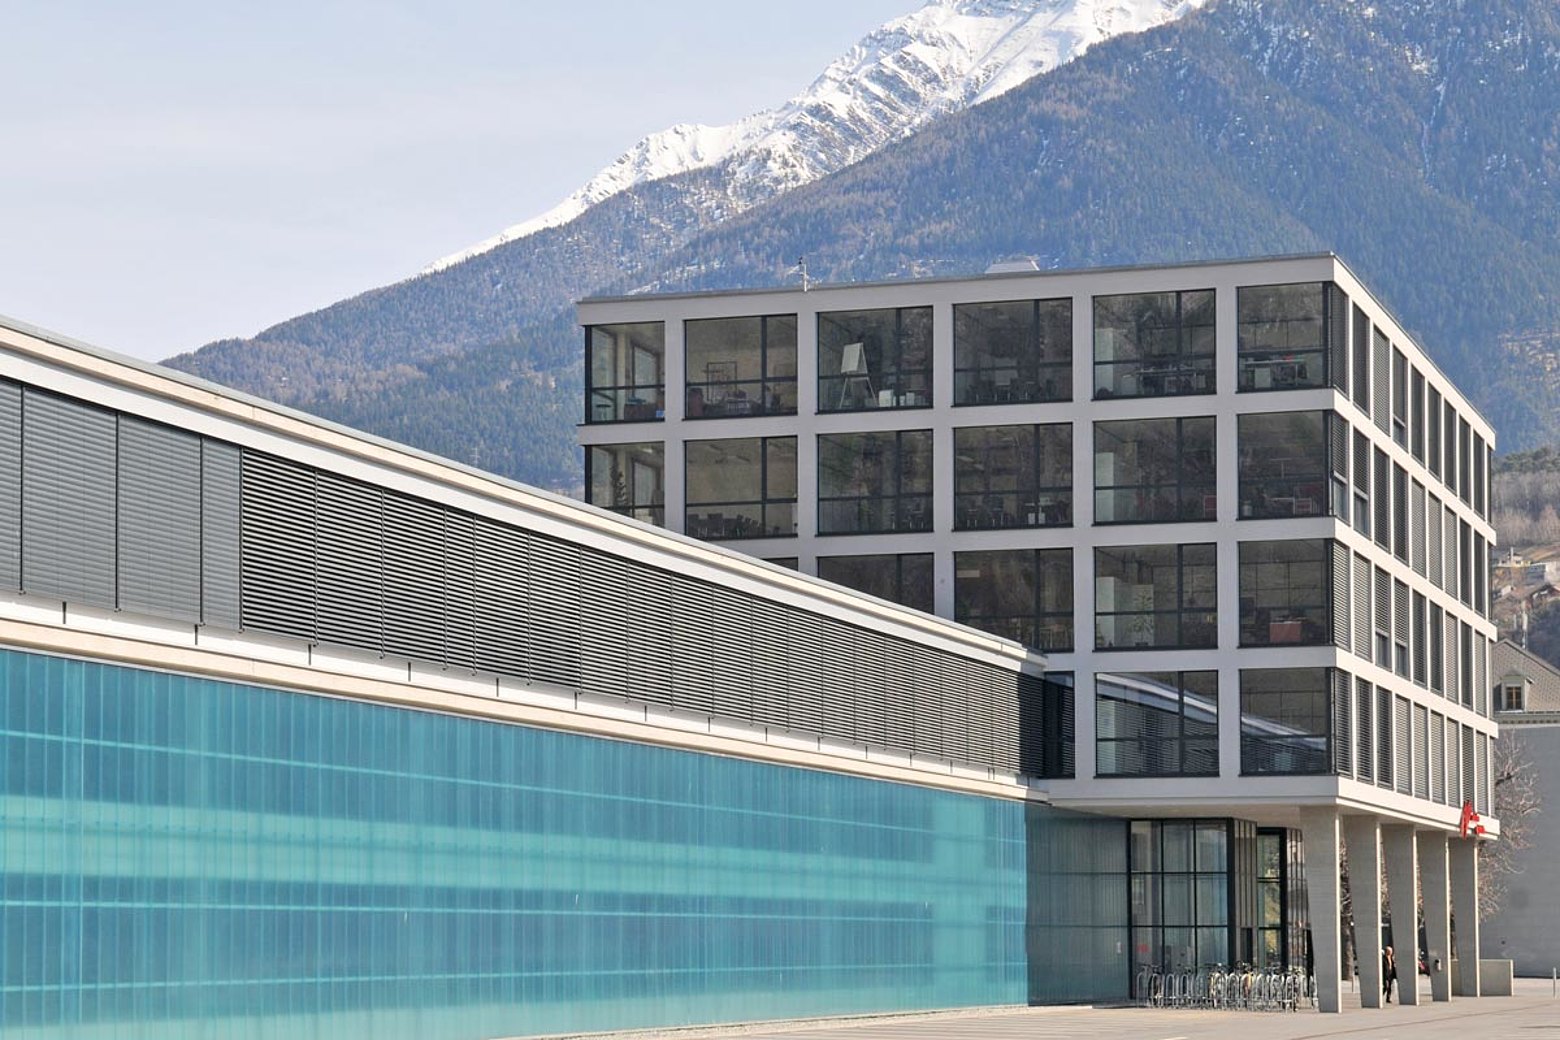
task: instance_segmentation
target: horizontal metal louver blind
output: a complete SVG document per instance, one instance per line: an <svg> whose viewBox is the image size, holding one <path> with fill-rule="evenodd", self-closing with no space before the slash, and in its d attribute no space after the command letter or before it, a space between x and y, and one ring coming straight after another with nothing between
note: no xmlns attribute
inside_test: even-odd
<svg viewBox="0 0 1560 1040"><path fill-rule="evenodd" d="M443 510L428 502L387 492L384 497L384 560L383 564L384 650L389 655L443 664L446 654L445 609L445 539Z"/></svg>
<svg viewBox="0 0 1560 1040"><path fill-rule="evenodd" d="M1447 802L1453 805L1461 805L1463 800L1462 779L1462 762L1460 726L1448 718L1446 739L1447 771Z"/></svg>
<svg viewBox="0 0 1560 1040"><path fill-rule="evenodd" d="M1354 749L1352 677L1347 673L1336 669L1332 671L1333 723L1332 743L1333 755L1333 770L1339 776L1351 778L1354 774L1353 753Z"/></svg>
<svg viewBox="0 0 1560 1040"><path fill-rule="evenodd" d="M1410 622L1409 591L1406 583L1394 580L1393 585L1393 626L1394 636L1397 641L1406 645L1409 641Z"/></svg>
<svg viewBox="0 0 1560 1040"><path fill-rule="evenodd" d="M119 418L118 511L116 550L119 609L197 623L201 617L201 445L198 436L129 417Z"/></svg>
<svg viewBox="0 0 1560 1040"><path fill-rule="evenodd" d="M1358 492L1368 496L1370 492L1371 472L1371 445L1367 435L1362 432L1356 432L1354 436L1353 469L1353 485Z"/></svg>
<svg viewBox="0 0 1560 1040"><path fill-rule="evenodd" d="M1475 760L1475 732L1471 727L1459 726L1461 746L1461 802L1471 802L1475 800L1476 774L1477 764Z"/></svg>
<svg viewBox="0 0 1560 1040"><path fill-rule="evenodd" d="M1020 769L1020 747L1019 736L1021 721L1020 695L1021 677L1011 673L1003 673L1001 688L997 690L992 709L994 718L991 761L998 770L1009 773L1018 773Z"/></svg>
<svg viewBox="0 0 1560 1040"><path fill-rule="evenodd" d="M530 576L528 612L531 633L529 674L532 680L579 690L581 681L581 599L580 548L547 535L533 532L530 536Z"/></svg>
<svg viewBox="0 0 1560 1040"><path fill-rule="evenodd" d="M478 668L476 606L478 575L482 575L481 584L493 581L494 577L478 571L476 564L476 517L448 509L444 515L445 554L444 597L445 664L449 668L476 672Z"/></svg>
<svg viewBox="0 0 1560 1040"><path fill-rule="evenodd" d="M1335 413L1328 413L1326 417L1329 437L1329 460L1332 473L1345 482L1349 480L1350 460L1350 439L1351 429L1348 422Z"/></svg>
<svg viewBox="0 0 1560 1040"><path fill-rule="evenodd" d="M916 725L915 712L916 701L914 684L918 681L916 647L903 640L893 639L888 641L888 667L885 671L885 721L888 745L899 750L913 750L915 746Z"/></svg>
<svg viewBox="0 0 1560 1040"><path fill-rule="evenodd" d="M632 585L624 591L633 604L628 629L630 660L628 681L631 695L656 703L689 707L696 701L703 703L700 693L684 693L684 683L695 684L698 679L698 650L687 645L698 627L697 619L686 618L684 604L674 596L674 584L683 581L661 570L635 565L630 572Z"/></svg>
<svg viewBox="0 0 1560 1040"><path fill-rule="evenodd" d="M759 724L783 728L786 724L786 709L790 677L790 643L791 635L787 621L788 608L781 604L755 598L751 606L753 633L753 721Z"/></svg>
<svg viewBox="0 0 1560 1040"><path fill-rule="evenodd" d="M1480 733L1477 740L1478 756L1476 803L1476 809L1480 814L1493 815L1491 784L1492 780L1491 742L1489 737Z"/></svg>
<svg viewBox="0 0 1560 1040"><path fill-rule="evenodd" d="M1351 647L1351 624L1350 601L1352 587L1350 569L1351 553L1338 542L1329 541L1327 545L1331 563L1331 625L1334 645L1347 652Z"/></svg>
<svg viewBox="0 0 1560 1040"><path fill-rule="evenodd" d="M970 717L969 692L960 677L952 655L939 651L933 651L936 680L933 695L940 704L939 714L942 722L941 746L943 756L956 761L967 761L969 757L969 733Z"/></svg>
<svg viewBox="0 0 1560 1040"><path fill-rule="evenodd" d="M1336 284L1327 283L1326 290L1329 380L1330 385L1347 395L1349 387L1349 320L1350 304L1347 296Z"/></svg>
<svg viewBox="0 0 1560 1040"><path fill-rule="evenodd" d="M1369 662L1372 658L1371 566L1365 557L1356 554L1354 558L1354 593L1351 607L1354 625L1354 653Z"/></svg>
<svg viewBox="0 0 1560 1040"><path fill-rule="evenodd" d="M854 739L855 726L853 719L857 710L857 685L862 669L857 649L863 633L859 628L829 619L824 622L824 635L838 650L833 657L834 665L826 671L821 697L824 709L819 732L831 738L849 741Z"/></svg>
<svg viewBox="0 0 1560 1040"><path fill-rule="evenodd" d="M1395 789L1402 794L1410 793L1412 777L1412 743L1410 702L1404 697L1394 696L1394 751Z"/></svg>
<svg viewBox="0 0 1560 1040"><path fill-rule="evenodd" d="M823 707L826 685L833 681L832 668L825 666L831 655L824 631L824 620L803 610L793 609L788 612L788 622L791 633L790 648L791 683L787 705L786 723L791 729L816 734L822 732Z"/></svg>
<svg viewBox="0 0 1560 1040"><path fill-rule="evenodd" d="M22 588L27 592L110 609L116 606L115 570L116 418L113 413L28 389L23 393L22 514Z"/></svg>
<svg viewBox="0 0 1560 1040"><path fill-rule="evenodd" d="M967 674L973 672L973 682L969 683L966 698L968 721L966 761L976 765L986 765L992 762L995 738L995 705L1000 695L1003 673L993 666L965 661L963 665Z"/></svg>
<svg viewBox="0 0 1560 1040"><path fill-rule="evenodd" d="M1443 649L1445 686L1444 695L1454 702L1459 702L1462 696L1461 685L1461 672L1458 660L1458 632L1456 619L1451 614L1446 614L1443 619L1444 632Z"/></svg>
<svg viewBox="0 0 1560 1040"><path fill-rule="evenodd" d="M1050 739L1056 750L1047 757L1054 763L1052 777L1072 778L1075 774L1075 718L1076 710L1075 691L1073 687L1059 684L1049 684L1053 692L1047 700L1054 723L1050 727L1052 734Z"/></svg>
<svg viewBox="0 0 1560 1040"><path fill-rule="evenodd" d="M1437 588L1444 588L1444 578L1442 568L1443 529L1442 508L1439 499L1432 495L1428 497L1425 538L1427 567L1427 577Z"/></svg>
<svg viewBox="0 0 1560 1040"><path fill-rule="evenodd" d="M18 384L0 380L0 587L11 593L21 588L21 529L22 433L21 429L22 393Z"/></svg>
<svg viewBox="0 0 1560 1040"><path fill-rule="evenodd" d="M1376 754L1374 738L1374 717L1372 685L1364 679L1356 678L1354 696L1357 752L1356 759L1357 778L1363 782L1373 783L1375 779Z"/></svg>
<svg viewBox="0 0 1560 1040"><path fill-rule="evenodd" d="M753 718L753 698L754 640L751 597L717 585L712 591L714 607L713 649L714 673L716 678L715 711L719 716L750 722Z"/></svg>
<svg viewBox="0 0 1560 1040"><path fill-rule="evenodd" d="M1372 412L1377 426L1384 431L1390 431L1390 378L1391 348L1388 339L1378 331L1373 336L1373 374L1372 378L1374 391Z"/></svg>
<svg viewBox="0 0 1560 1040"><path fill-rule="evenodd" d="M1411 561L1414 571L1423 577L1427 572L1427 545L1426 492L1424 486L1415 480L1411 486Z"/></svg>
<svg viewBox="0 0 1560 1040"><path fill-rule="evenodd" d="M918 645L912 648L911 657L913 664L910 674L914 736L912 749L923 754L944 756L943 738L944 730L941 714L944 706L936 686L940 674L934 650Z"/></svg>
<svg viewBox="0 0 1560 1040"><path fill-rule="evenodd" d="M322 471L316 477L317 616L319 641L383 653L383 538L382 495L378 488Z"/></svg>
<svg viewBox="0 0 1560 1040"><path fill-rule="evenodd" d="M1426 799L1430 798L1429 761L1429 732L1428 709L1421 705L1413 705L1413 793L1415 797Z"/></svg>
<svg viewBox="0 0 1560 1040"><path fill-rule="evenodd" d="M204 624L237 630L240 626L240 497L241 493L240 452L235 446L203 438L201 445L201 619Z"/></svg>
<svg viewBox="0 0 1560 1040"><path fill-rule="evenodd" d="M314 641L316 637L315 475L311 469L270 456L245 451L242 456L241 526L241 621L244 628Z"/></svg>
<svg viewBox="0 0 1560 1040"><path fill-rule="evenodd" d="M1431 713L1428 741L1429 747L1429 766L1431 797L1438 803L1447 804L1446 748L1446 718L1438 713Z"/></svg>
<svg viewBox="0 0 1560 1040"><path fill-rule="evenodd" d="M1455 597L1461 598L1462 594L1460 582L1460 563L1458 537L1458 522L1455 514L1450 507L1444 510L1444 545L1443 562L1444 574L1443 589Z"/></svg>
<svg viewBox="0 0 1560 1040"><path fill-rule="evenodd" d="M629 692L628 671L629 645L628 639L630 590L638 584L633 573L640 566L593 550L585 550L580 557L580 610L581 688L588 693L615 696L627 696ZM661 624L675 624L672 617L661 618Z"/></svg>
<svg viewBox="0 0 1560 1040"><path fill-rule="evenodd" d="M537 578L532 565L529 533L482 518L477 518L470 524L474 574L482 577L474 586L472 619L475 635L475 662L478 669L532 680L530 616L531 587Z"/></svg>
<svg viewBox="0 0 1560 1040"><path fill-rule="evenodd" d="M645 581L658 580L666 582L671 594L674 637L672 659L673 697L677 708L708 714L715 711L714 604L711 585L684 577L674 577L655 570Z"/></svg>
<svg viewBox="0 0 1560 1040"><path fill-rule="evenodd" d="M1394 772L1395 758L1394 751L1395 737L1393 703L1393 696L1387 688L1376 686L1375 691L1375 701L1377 757L1376 782L1380 787L1394 788Z"/></svg>
<svg viewBox="0 0 1560 1040"><path fill-rule="evenodd" d="M887 686L890 681L890 641L882 634L868 630L859 630L856 635L855 660L855 701L853 739L868 744L881 747L888 743L887 705Z"/></svg>

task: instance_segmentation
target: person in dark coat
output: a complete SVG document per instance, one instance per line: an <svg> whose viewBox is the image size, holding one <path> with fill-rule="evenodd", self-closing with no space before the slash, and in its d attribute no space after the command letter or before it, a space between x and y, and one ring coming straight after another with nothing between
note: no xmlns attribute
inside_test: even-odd
<svg viewBox="0 0 1560 1040"><path fill-rule="evenodd" d="M1393 949L1390 945L1383 948L1382 959L1382 983L1385 1003L1391 1003L1393 987L1395 979L1395 958Z"/></svg>

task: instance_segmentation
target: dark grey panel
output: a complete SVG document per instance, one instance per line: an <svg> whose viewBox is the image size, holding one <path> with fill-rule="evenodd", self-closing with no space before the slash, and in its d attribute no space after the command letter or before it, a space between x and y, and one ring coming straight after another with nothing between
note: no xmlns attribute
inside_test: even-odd
<svg viewBox="0 0 1560 1040"><path fill-rule="evenodd" d="M625 561L587 550L580 560L580 614L581 689L589 693L627 697L629 692L628 641L630 583L627 579L629 568Z"/></svg>
<svg viewBox="0 0 1560 1040"><path fill-rule="evenodd" d="M447 509L444 515L445 555L444 592L446 667L473 671L478 668L476 604L478 571L476 561L476 518L471 515ZM519 676L524 672L516 671L514 675Z"/></svg>
<svg viewBox="0 0 1560 1040"><path fill-rule="evenodd" d="M22 391L17 384L0 381L0 587L7 591L18 591L21 586L21 505L22 437L21 431Z"/></svg>
<svg viewBox="0 0 1560 1040"><path fill-rule="evenodd" d="M314 641L317 637L316 612L316 525L315 474L311 469L270 456L246 451L242 455L241 536L241 627Z"/></svg>
<svg viewBox="0 0 1560 1040"><path fill-rule="evenodd" d="M383 654L383 521L382 490L323 471L317 475L316 526L318 573L318 639Z"/></svg>
<svg viewBox="0 0 1560 1040"><path fill-rule="evenodd" d="M790 681L791 634L788 619L790 608L770 601L754 599L751 605L753 637L753 721L768 726L784 727L786 723L787 704Z"/></svg>
<svg viewBox="0 0 1560 1040"><path fill-rule="evenodd" d="M711 586L706 583L684 578L676 578L670 584L673 623L671 632L673 691L676 707L707 714L714 713L716 702L716 682L714 652L714 599ZM656 577L646 575L644 588L654 588ZM635 627L642 632L646 627L642 622Z"/></svg>
<svg viewBox="0 0 1560 1040"><path fill-rule="evenodd" d="M712 643L716 715L749 722L753 717L754 638L752 612L752 598L716 585L712 590L713 612L713 638Z"/></svg>
<svg viewBox="0 0 1560 1040"><path fill-rule="evenodd" d="M531 621L530 674L532 680L579 689L581 682L580 646L582 621L580 610L581 598L580 547L542 534L533 533L530 538L531 568L529 615Z"/></svg>
<svg viewBox="0 0 1560 1040"><path fill-rule="evenodd" d="M28 389L23 397L22 587L28 592L108 608L115 608L116 417L113 413Z"/></svg>
<svg viewBox="0 0 1560 1040"><path fill-rule="evenodd" d="M630 659L630 684L635 695L662 704L676 704L684 678L681 670L692 665L674 657L682 649L673 645L680 638L681 620L674 626L674 584L685 580L652 568L632 564L630 586L622 592L632 603L628 634Z"/></svg>
<svg viewBox="0 0 1560 1040"><path fill-rule="evenodd" d="M206 439L202 441L201 524L201 587L203 623L237 630L240 623L240 452L235 446Z"/></svg>
<svg viewBox="0 0 1560 1040"><path fill-rule="evenodd" d="M525 532L485 519L477 519L474 531L475 573L482 577L475 587L476 663L481 669L530 679L529 598L533 577L530 556L530 536Z"/></svg>
<svg viewBox="0 0 1560 1040"><path fill-rule="evenodd" d="M119 607L124 610L193 622L201 620L201 441L192 434L129 417L119 418L119 460L117 550Z"/></svg>
<svg viewBox="0 0 1560 1040"><path fill-rule="evenodd" d="M384 518L383 563L384 651L389 655L443 664L446 655L445 608L446 575L444 513L437 505L387 492L383 500Z"/></svg>
<svg viewBox="0 0 1560 1040"><path fill-rule="evenodd" d="M789 612L790 643L790 693L786 716L786 725L793 729L813 733L821 733L823 728L823 698L826 684L835 681L832 675L832 656L838 645L829 643L825 634L824 619L801 610L793 610Z"/></svg>
<svg viewBox="0 0 1560 1040"><path fill-rule="evenodd" d="M877 632L862 630L857 633L856 648L852 661L854 668L855 705L853 714L852 739L880 747L889 744L887 687L892 680L891 650L890 639Z"/></svg>

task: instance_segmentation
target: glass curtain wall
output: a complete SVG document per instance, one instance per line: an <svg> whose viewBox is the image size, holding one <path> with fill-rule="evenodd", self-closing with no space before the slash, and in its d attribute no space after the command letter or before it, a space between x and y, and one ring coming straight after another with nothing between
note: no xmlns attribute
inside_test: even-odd
<svg viewBox="0 0 1560 1040"><path fill-rule="evenodd" d="M795 536L795 510L797 495L797 438L791 437L686 441L686 505L685 532L695 538L718 540Z"/></svg>
<svg viewBox="0 0 1560 1040"><path fill-rule="evenodd" d="M1102 296L1094 299L1095 398L1166 396L1215 393L1216 387L1215 342L1215 292L1211 290Z"/></svg>
<svg viewBox="0 0 1560 1040"><path fill-rule="evenodd" d="M586 422L652 421L664 418L665 348L665 325L659 322L589 326L586 330Z"/></svg>
<svg viewBox="0 0 1560 1040"><path fill-rule="evenodd" d="M887 554L844 556L820 556L817 561L817 576L821 578L891 602L929 613L934 611L933 555L929 553L913 554Z"/></svg>
<svg viewBox="0 0 1560 1040"><path fill-rule="evenodd" d="M1248 774L1314 775L1332 772L1330 745L1331 668L1289 668L1285 669L1242 669L1241 674L1241 732L1242 772Z"/></svg>
<svg viewBox="0 0 1560 1040"><path fill-rule="evenodd" d="M1101 777L1140 776L1218 776L1218 687L1216 671L1096 674L1096 775Z"/></svg>
<svg viewBox="0 0 1560 1040"><path fill-rule="evenodd" d="M1342 385L1342 373L1329 372L1335 337L1345 335L1348 302L1338 287L1330 283L1305 283L1301 284L1241 287L1238 291L1238 389L1242 391L1282 390Z"/></svg>
<svg viewBox="0 0 1560 1040"><path fill-rule="evenodd" d="M1190 820L1135 820L1130 825L1129 855L1132 922L1132 973L1134 981L1143 967L1151 967L1167 971L1185 971L1218 964L1233 965L1231 820Z"/></svg>
<svg viewBox="0 0 1560 1040"><path fill-rule="evenodd" d="M1240 640L1242 646L1319 645L1331 642L1331 541L1322 539L1239 543Z"/></svg>
<svg viewBox="0 0 1560 1040"><path fill-rule="evenodd" d="M1072 517L1072 425L1067 423L1052 424L961 428L954 431L955 456L955 527L960 530L1068 525Z"/></svg>
<svg viewBox="0 0 1560 1040"><path fill-rule="evenodd" d="M954 306L954 400L956 405L1027 403L1071 400L1072 380L1072 301L1068 299L959 304Z"/></svg>
<svg viewBox="0 0 1560 1040"><path fill-rule="evenodd" d="M1216 561L1215 545L1207 544L1098 547L1095 551L1096 648L1210 648L1217 645Z"/></svg>
<svg viewBox="0 0 1560 1040"><path fill-rule="evenodd" d="M931 531L932 436L929 430L818 435L818 462L819 533L823 535Z"/></svg>
<svg viewBox="0 0 1560 1040"><path fill-rule="evenodd" d="M694 320L685 323L686 374L687 384L686 414L689 419L761 415L795 415L797 408L797 318L794 314L773 316Z"/></svg>
<svg viewBox="0 0 1560 1040"><path fill-rule="evenodd" d="M955 553L955 618L960 622L1046 651L1063 652L1074 649L1073 590L1073 562L1070 548L1004 550Z"/></svg>
<svg viewBox="0 0 1560 1040"><path fill-rule="evenodd" d="M932 307L821 313L818 317L818 410L824 412L930 407L932 379Z"/></svg>
<svg viewBox="0 0 1560 1040"><path fill-rule="evenodd" d="M1095 521L1099 523L1179 522L1217 519L1216 474L1214 456L1215 420L1211 417L1179 419L1140 419L1095 423Z"/></svg>
<svg viewBox="0 0 1560 1040"><path fill-rule="evenodd" d="M1298 516L1337 515L1348 520L1347 457L1347 423L1335 414L1319 411L1244 414L1238 417L1238 434L1240 518L1245 519L1283 518ZM1335 423L1341 425L1341 439L1330 436Z"/></svg>
<svg viewBox="0 0 1560 1040"><path fill-rule="evenodd" d="M656 526L664 526L664 445L658 442L590 446L586 454L587 502Z"/></svg>

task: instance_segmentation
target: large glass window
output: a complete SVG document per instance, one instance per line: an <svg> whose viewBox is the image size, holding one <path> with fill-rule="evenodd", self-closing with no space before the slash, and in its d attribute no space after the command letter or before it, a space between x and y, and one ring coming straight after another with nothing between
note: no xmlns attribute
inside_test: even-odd
<svg viewBox="0 0 1560 1040"><path fill-rule="evenodd" d="M957 529L1015 528L1071 524L1072 517L1072 424L1053 424L961 428L954 431L955 457L955 525Z"/></svg>
<svg viewBox="0 0 1560 1040"><path fill-rule="evenodd" d="M797 317L793 315L696 320L685 323L686 377L687 388L686 413L688 418L789 414L797 411Z"/></svg>
<svg viewBox="0 0 1560 1040"><path fill-rule="evenodd" d="M1323 644L1331 641L1329 604L1330 542L1326 540L1295 540L1287 541L1243 542L1239 545L1240 639L1242 647L1295 644Z"/></svg>
<svg viewBox="0 0 1560 1040"><path fill-rule="evenodd" d="M1328 423L1343 423L1342 418L1320 411L1245 414L1238 417L1238 434L1240 517L1250 519L1319 515L1348 515L1348 488L1344 482L1348 469L1346 432L1335 447L1329 434Z"/></svg>
<svg viewBox="0 0 1560 1040"><path fill-rule="evenodd" d="M819 557L817 563L818 577L894 603L929 613L934 611L933 555L929 553L914 554L889 554Z"/></svg>
<svg viewBox="0 0 1560 1040"><path fill-rule="evenodd" d="M820 313L818 317L818 411L827 412L898 408L930 407L932 379L932 311L930 307Z"/></svg>
<svg viewBox="0 0 1560 1040"><path fill-rule="evenodd" d="M1242 669L1241 674L1241 725L1242 771L1246 774L1323 774L1331 772L1329 741L1330 670L1325 668Z"/></svg>
<svg viewBox="0 0 1560 1040"><path fill-rule="evenodd" d="M1071 549L1023 549L955 553L955 617L958 621L1042 650L1062 652L1074 650L1073 593L1073 566Z"/></svg>
<svg viewBox="0 0 1560 1040"><path fill-rule="evenodd" d="M1174 522L1216 519L1217 509L1214 451L1215 419L1208 417L1177 419L1138 419L1095 423L1095 522L1100 523Z"/></svg>
<svg viewBox="0 0 1560 1040"><path fill-rule="evenodd" d="M586 422L652 421L664 418L665 334L664 322L589 326L586 331L587 355Z"/></svg>
<svg viewBox="0 0 1560 1040"><path fill-rule="evenodd" d="M587 502L651 524L664 526L664 446L660 441L609 445L592 445L586 451Z"/></svg>
<svg viewBox="0 0 1560 1040"><path fill-rule="evenodd" d="M930 430L820 435L818 441L819 534L840 534L931 531L931 491L932 439Z"/></svg>
<svg viewBox="0 0 1560 1040"><path fill-rule="evenodd" d="M1072 300L1062 299L961 304L954 306L954 401L956 405L1056 401L1071 400L1072 330Z"/></svg>
<svg viewBox="0 0 1560 1040"><path fill-rule="evenodd" d="M1254 839L1255 826L1237 820L1178 820L1133 820L1129 840L1132 971L1135 980L1143 967L1153 966L1156 970L1186 971L1235 961L1232 940L1236 922L1231 919L1232 843L1244 848L1248 834Z"/></svg>
<svg viewBox="0 0 1560 1040"><path fill-rule="evenodd" d="M777 437L686 441L686 507L685 530L692 537L715 540L792 536L796 533L795 512L797 493L797 438Z"/></svg>
<svg viewBox="0 0 1560 1040"><path fill-rule="evenodd" d="M1181 395L1215 393L1215 292L1211 290L1095 297L1094 304L1095 397L1099 398Z"/></svg>
<svg viewBox="0 0 1560 1040"><path fill-rule="evenodd" d="M1341 293L1329 283L1306 283L1302 284L1240 287L1237 296L1238 318L1238 389L1244 392L1329 386L1330 331L1336 326L1340 332L1347 327L1339 320L1335 322L1333 312L1347 307Z"/></svg>
<svg viewBox="0 0 1560 1040"><path fill-rule="evenodd" d="M1096 674L1096 775L1101 776L1158 776L1185 775L1213 776L1218 774L1217 672L1213 671Z"/></svg>
<svg viewBox="0 0 1560 1040"><path fill-rule="evenodd" d="M1095 554L1096 648L1211 648L1217 645L1216 556L1213 544L1099 547Z"/></svg>

